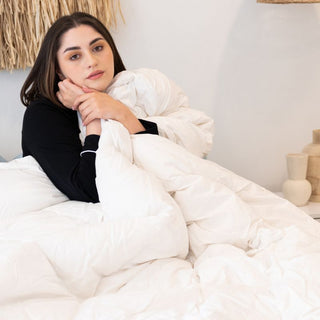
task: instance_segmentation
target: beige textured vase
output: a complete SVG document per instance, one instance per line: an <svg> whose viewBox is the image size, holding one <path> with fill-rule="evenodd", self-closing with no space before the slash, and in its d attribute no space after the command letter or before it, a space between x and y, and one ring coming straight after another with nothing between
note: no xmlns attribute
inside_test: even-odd
<svg viewBox="0 0 320 320"><path fill-rule="evenodd" d="M308 154L309 158L308 159L307 180L311 183L312 187L312 194L309 200L315 202L320 202L320 129L315 129L317 130L313 130L313 142L304 147L303 152L304 153Z"/></svg>
<svg viewBox="0 0 320 320"><path fill-rule="evenodd" d="M282 188L283 196L288 200L297 206L303 206L307 204L311 194L312 190L311 184L306 178L307 169L308 161L308 155L304 153L297 153L295 154L288 154L286 158L287 158L287 162L288 178L283 184Z"/></svg>

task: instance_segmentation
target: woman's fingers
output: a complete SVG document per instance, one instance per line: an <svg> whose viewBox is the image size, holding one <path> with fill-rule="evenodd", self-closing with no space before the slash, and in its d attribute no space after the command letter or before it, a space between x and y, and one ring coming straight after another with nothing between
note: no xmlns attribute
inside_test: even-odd
<svg viewBox="0 0 320 320"><path fill-rule="evenodd" d="M63 104L63 99L62 95L60 91L58 91L57 90L56 95L59 101Z"/></svg>
<svg viewBox="0 0 320 320"><path fill-rule="evenodd" d="M65 86L66 90L70 90L70 91L75 93L78 94L83 94L84 90L83 92L82 88L75 84L69 79L66 79L62 81L62 84Z"/></svg>
<svg viewBox="0 0 320 320"><path fill-rule="evenodd" d="M96 118L98 117L94 116L94 112L90 112L92 113L89 113L86 117L83 122L83 125L86 126L92 121L95 119L98 119Z"/></svg>
<svg viewBox="0 0 320 320"><path fill-rule="evenodd" d="M92 103L92 99L89 98L87 99L79 105L78 110L80 112L83 124L84 125L86 126L89 122L96 118L99 118L99 108L96 108L94 104Z"/></svg>
<svg viewBox="0 0 320 320"><path fill-rule="evenodd" d="M69 79L65 79L65 80L58 82L59 92L57 96L60 102L67 107L72 108L73 105L76 98L80 95L84 93L81 87L80 87L76 85Z"/></svg>
<svg viewBox="0 0 320 320"><path fill-rule="evenodd" d="M87 88L82 90L89 91L81 95L76 98L73 105L73 109L77 109L80 113L82 118L83 124L86 125L91 121L95 119L114 119L120 121L124 118L123 116L127 111L127 107L118 101L115 100L105 93L94 90Z"/></svg>
<svg viewBox="0 0 320 320"><path fill-rule="evenodd" d="M95 104L95 102L93 98L89 98L83 102L79 105L78 109L81 115L82 121L85 126L95 119L99 119L102 118L101 114L101 110L99 106Z"/></svg>
<svg viewBox="0 0 320 320"><path fill-rule="evenodd" d="M85 93L80 95L75 99L75 100L73 104L73 108L74 110L78 109L81 104L82 104L90 98L90 93Z"/></svg>
<svg viewBox="0 0 320 320"><path fill-rule="evenodd" d="M95 92L95 90L84 86L82 88L83 92L88 93Z"/></svg>

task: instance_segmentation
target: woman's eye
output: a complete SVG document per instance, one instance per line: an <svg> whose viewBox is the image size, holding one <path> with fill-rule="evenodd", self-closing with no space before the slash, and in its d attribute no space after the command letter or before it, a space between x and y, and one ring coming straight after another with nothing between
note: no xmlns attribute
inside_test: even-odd
<svg viewBox="0 0 320 320"><path fill-rule="evenodd" d="M75 54L71 56L70 59L71 60L76 60L81 56L79 54Z"/></svg>
<svg viewBox="0 0 320 320"><path fill-rule="evenodd" d="M104 46L100 45L95 47L94 48L93 50L97 52L98 51L100 51L104 48L102 47Z"/></svg>

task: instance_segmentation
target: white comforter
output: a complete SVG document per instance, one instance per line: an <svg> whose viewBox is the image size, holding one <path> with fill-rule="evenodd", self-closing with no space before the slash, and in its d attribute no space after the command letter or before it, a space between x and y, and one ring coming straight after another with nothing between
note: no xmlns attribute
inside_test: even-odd
<svg viewBox="0 0 320 320"><path fill-rule="evenodd" d="M169 81L165 87L165 77L155 71L141 70L120 75L108 93L122 100L127 96L127 105L131 106L137 115L157 122L162 136L148 135L130 135L119 123L112 121L102 122L103 131L97 154L97 185L101 203L95 204L70 201L53 186L34 159L28 157L0 165L0 319L96 320L125 319L222 319L271 319L320 319L320 225L296 207L261 187L236 175L212 162L199 157L207 152L211 142L211 120L201 113L190 109L179 90ZM149 84L154 97L140 93ZM142 106L137 100L149 102ZM176 104L176 110L167 110ZM158 110L162 102L164 107Z"/></svg>

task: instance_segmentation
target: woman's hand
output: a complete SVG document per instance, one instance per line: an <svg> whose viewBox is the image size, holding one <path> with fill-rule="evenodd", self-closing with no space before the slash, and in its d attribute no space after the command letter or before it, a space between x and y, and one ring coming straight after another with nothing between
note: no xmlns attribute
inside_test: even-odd
<svg viewBox="0 0 320 320"><path fill-rule="evenodd" d="M106 93L83 87L82 89L85 93L81 95L76 98L74 104L73 109L78 109L81 115L83 123L85 126L95 119L112 119L120 122L127 128L130 133L134 133L146 130L145 129L140 122L129 109L128 107L123 104L119 101L115 100Z"/></svg>
<svg viewBox="0 0 320 320"><path fill-rule="evenodd" d="M56 94L58 99L62 104L68 108L72 109L74 105L74 103L77 97L83 94L84 94L84 92L81 87L80 87L76 85L69 79L65 79L65 80L58 82L59 92L58 90Z"/></svg>
<svg viewBox="0 0 320 320"><path fill-rule="evenodd" d="M78 110L82 117L83 124L86 125L94 119L100 118L101 119L110 119L119 120L119 118L122 118L122 114L126 112L127 107L115 100L105 93L88 88L84 88L85 93L77 97L74 102L74 109Z"/></svg>

